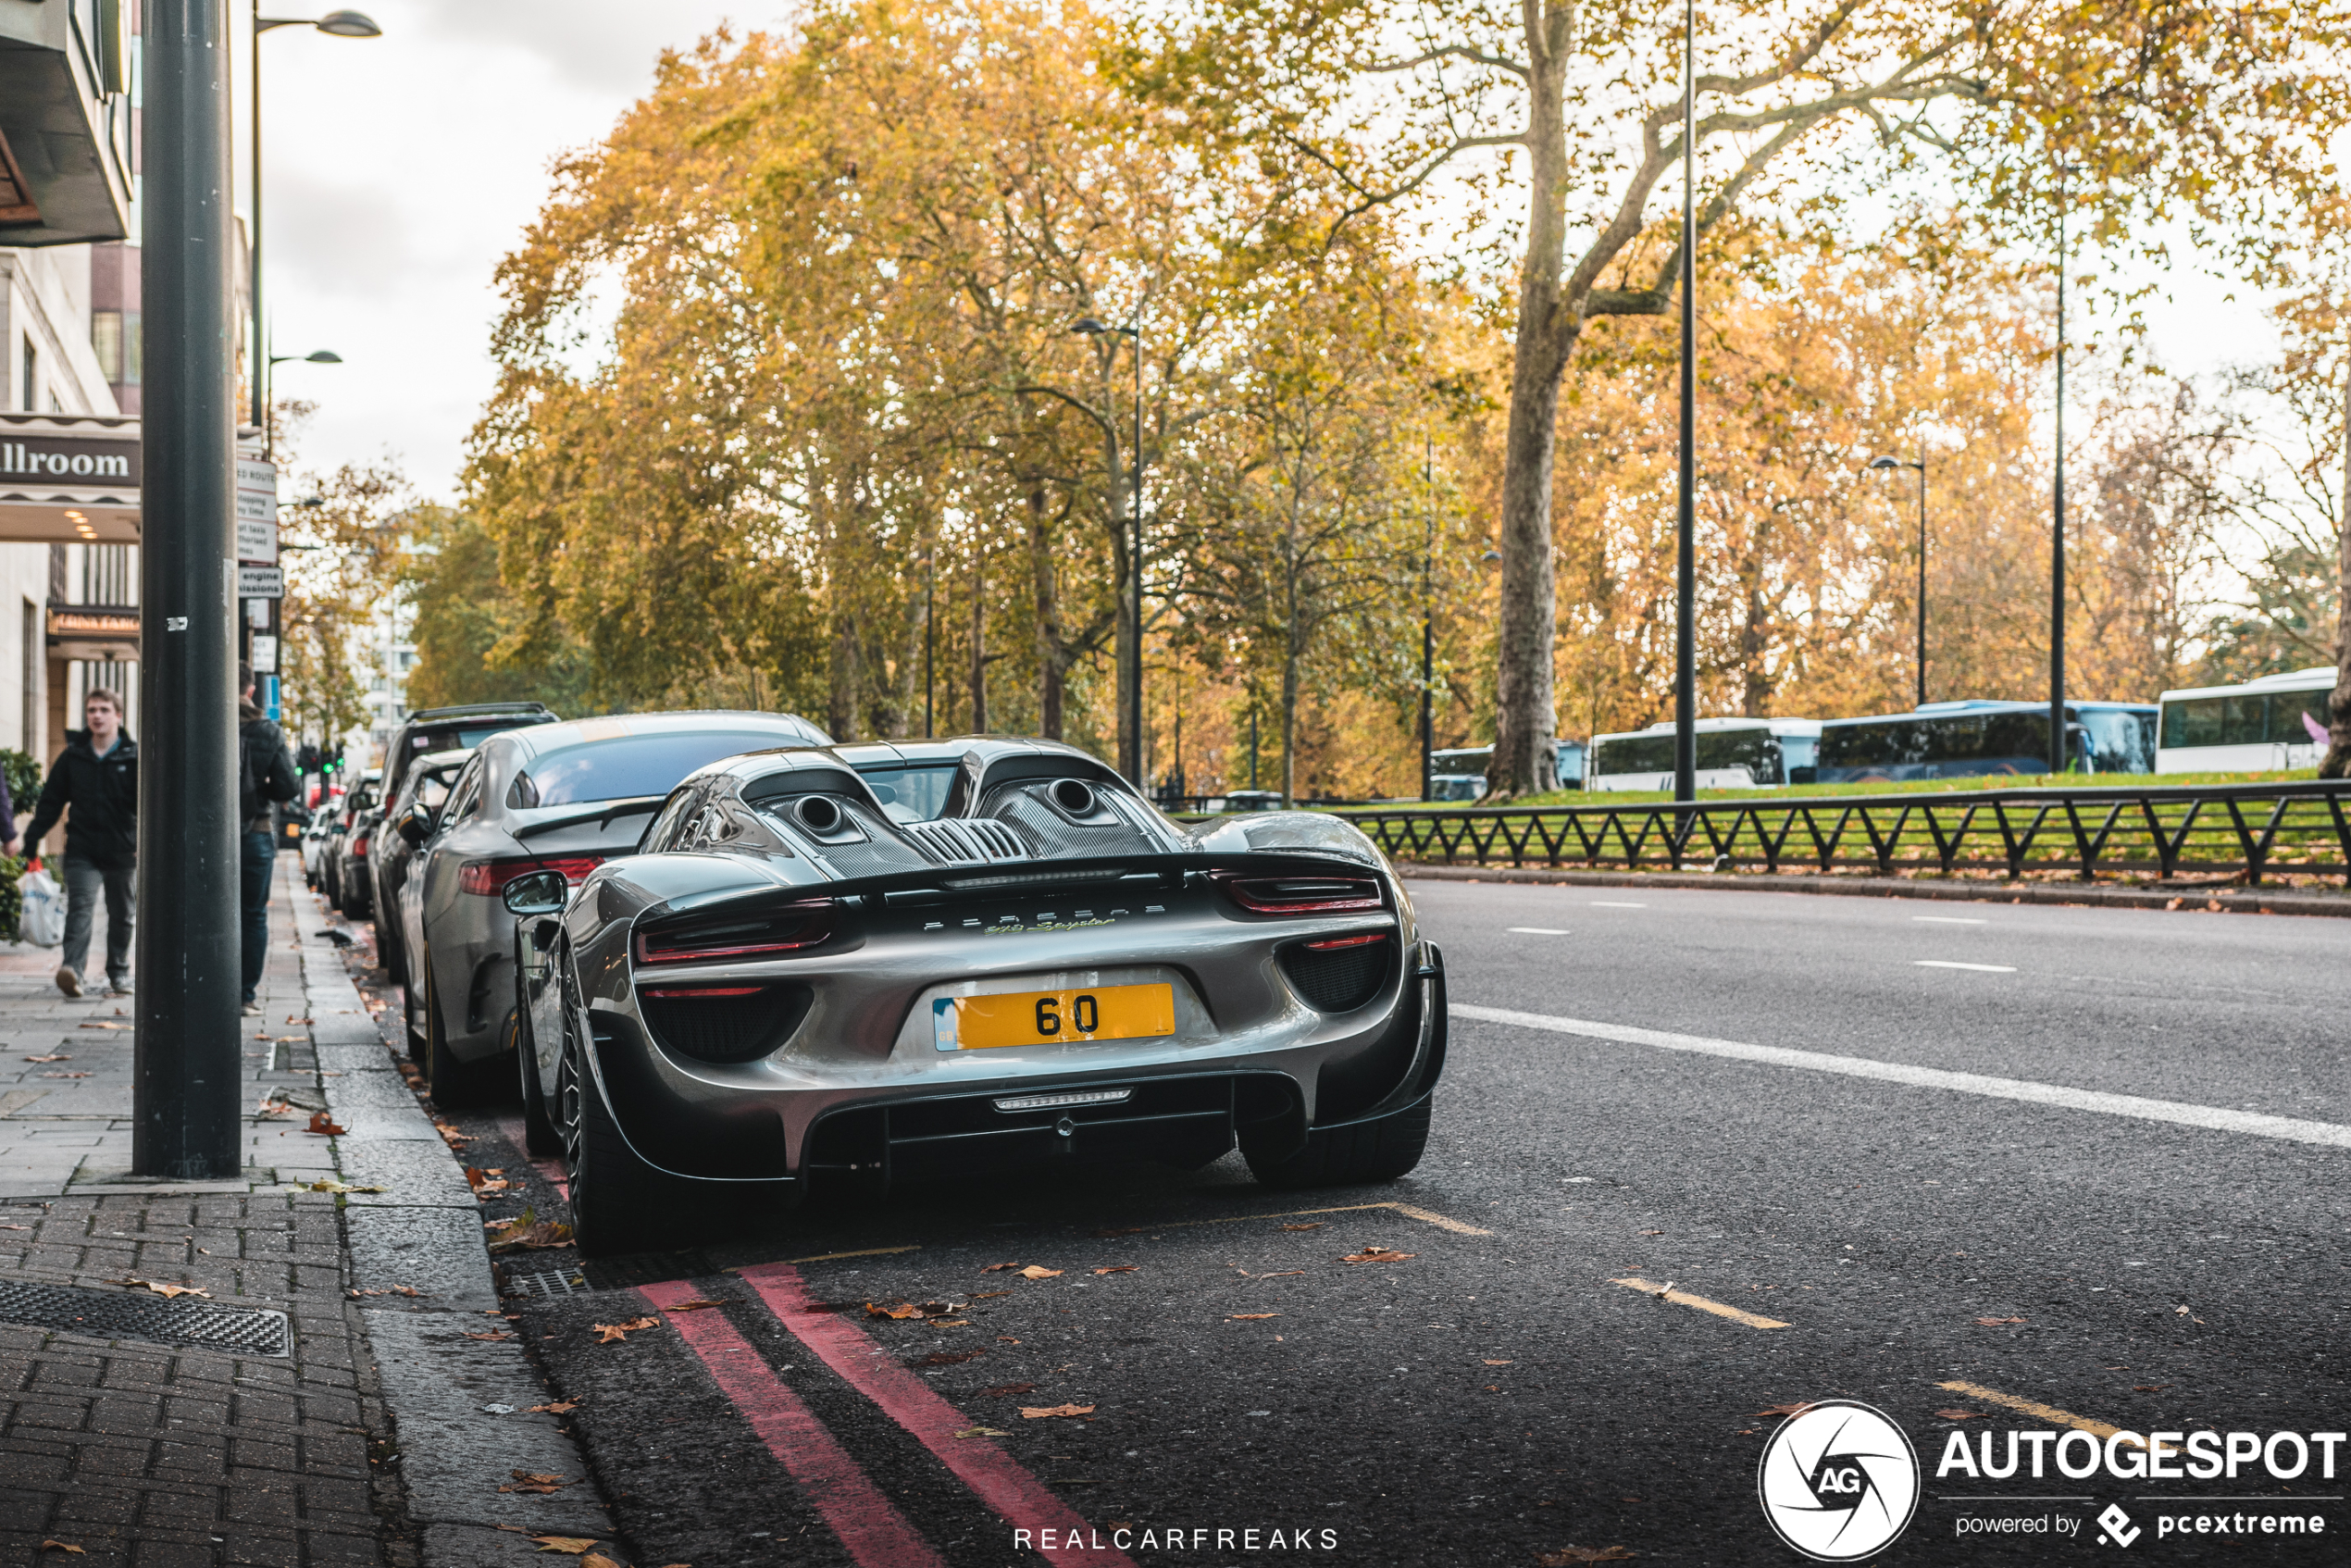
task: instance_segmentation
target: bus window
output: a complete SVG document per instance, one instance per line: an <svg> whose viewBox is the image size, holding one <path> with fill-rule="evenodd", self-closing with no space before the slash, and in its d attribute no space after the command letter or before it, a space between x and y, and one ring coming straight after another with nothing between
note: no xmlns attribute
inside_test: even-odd
<svg viewBox="0 0 2351 1568"><path fill-rule="evenodd" d="M2087 707L2079 710L2080 721L2087 732L2092 771L2101 773L2142 774L2154 772L2155 763L2151 727L2143 723L2139 716L2127 711Z"/></svg>

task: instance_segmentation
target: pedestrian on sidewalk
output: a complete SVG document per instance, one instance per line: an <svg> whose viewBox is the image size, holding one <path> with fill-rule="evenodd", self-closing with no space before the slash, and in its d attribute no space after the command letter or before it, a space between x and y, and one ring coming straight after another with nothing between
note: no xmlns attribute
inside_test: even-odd
<svg viewBox="0 0 2351 1568"><path fill-rule="evenodd" d="M15 828L15 819L18 813L6 781L5 769L0 769L0 853L14 857L20 852L21 843Z"/></svg>
<svg viewBox="0 0 2351 1568"><path fill-rule="evenodd" d="M256 998L267 954L267 907L278 845L272 813L273 803L291 801L298 791L298 780L280 727L263 716L255 702L255 677L249 665L240 663L240 819L242 824L243 1013L252 1016L262 1013Z"/></svg>
<svg viewBox="0 0 2351 1568"><path fill-rule="evenodd" d="M106 964L110 995L128 995L135 915L138 779L136 741L123 729L121 698L111 689L93 686L85 696L85 730L68 733L68 743L50 768L25 838L37 846L68 808L63 872L68 900L67 926L56 983L68 997L81 997L93 918L102 893L107 909Z"/></svg>

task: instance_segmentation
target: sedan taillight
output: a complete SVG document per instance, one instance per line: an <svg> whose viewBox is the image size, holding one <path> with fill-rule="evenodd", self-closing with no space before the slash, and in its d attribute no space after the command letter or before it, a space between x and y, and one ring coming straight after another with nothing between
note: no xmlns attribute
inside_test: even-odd
<svg viewBox="0 0 2351 1568"><path fill-rule="evenodd" d="M1378 882L1366 878L1312 876L1257 877L1226 876L1219 879L1223 892L1242 909L1257 915L1297 915L1375 911L1384 907Z"/></svg>
<svg viewBox="0 0 2351 1568"><path fill-rule="evenodd" d="M830 900L807 902L754 917L671 924L637 932L635 947L638 962L649 964L707 962L736 958L753 958L790 952L819 945L832 936L834 907Z"/></svg>
<svg viewBox="0 0 2351 1568"><path fill-rule="evenodd" d="M506 857L466 862L460 868L458 883L460 892L495 897L503 893L507 883L522 876L545 871L561 872L568 885L576 886L603 862L603 856L584 855L561 857Z"/></svg>

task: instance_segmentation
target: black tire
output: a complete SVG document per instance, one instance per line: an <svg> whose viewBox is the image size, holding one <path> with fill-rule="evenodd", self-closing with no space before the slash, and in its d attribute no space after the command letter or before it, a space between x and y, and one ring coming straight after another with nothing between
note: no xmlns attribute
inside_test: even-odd
<svg viewBox="0 0 2351 1568"><path fill-rule="evenodd" d="M1301 1150L1281 1161L1263 1161L1243 1151L1252 1174L1260 1184L1278 1189L1381 1183L1394 1180L1411 1172L1422 1159L1429 1130L1433 1095L1386 1116L1331 1128L1311 1130Z"/></svg>
<svg viewBox="0 0 2351 1568"><path fill-rule="evenodd" d="M512 1084L511 1071L502 1053L477 1064L462 1061L450 1051L437 1000L437 988L431 977L428 958L425 1003L425 1047L421 1064L430 1096L442 1109L458 1109L493 1103L502 1099Z"/></svg>
<svg viewBox="0 0 2351 1568"><path fill-rule="evenodd" d="M518 1003L510 1017L510 1036L516 1065L526 1153L535 1156L559 1155L565 1152L565 1143L553 1121L539 1079L535 1057L534 1039L528 1009Z"/></svg>
<svg viewBox="0 0 2351 1568"><path fill-rule="evenodd" d="M582 1258L673 1251L690 1241L695 1226L706 1215L709 1194L694 1191L695 1185L653 1168L639 1158L620 1133L591 1076L566 1007L564 1053L559 1073L557 1118L563 1134L575 1238Z"/></svg>

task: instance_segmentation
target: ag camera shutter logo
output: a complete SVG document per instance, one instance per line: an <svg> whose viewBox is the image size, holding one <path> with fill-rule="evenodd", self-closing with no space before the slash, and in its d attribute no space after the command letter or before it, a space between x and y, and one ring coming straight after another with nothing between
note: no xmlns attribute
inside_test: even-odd
<svg viewBox="0 0 2351 1568"><path fill-rule="evenodd" d="M1922 1471L1915 1450L1904 1431L1881 1412L1859 1401L1831 1400L1810 1406L1783 1424L1767 1444L1759 1469L1759 1493L1766 1519L1787 1546L1817 1562L1846 1562L1865 1559L1891 1544L1909 1524L1920 1498Z"/></svg>

